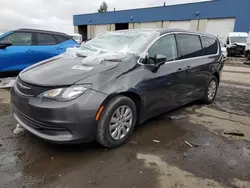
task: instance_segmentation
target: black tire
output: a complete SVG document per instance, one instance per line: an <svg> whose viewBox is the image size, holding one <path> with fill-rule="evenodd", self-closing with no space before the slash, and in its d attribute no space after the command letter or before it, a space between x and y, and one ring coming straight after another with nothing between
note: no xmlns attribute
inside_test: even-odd
<svg viewBox="0 0 250 188"><path fill-rule="evenodd" d="M137 115L136 111L137 113L136 107L134 103L130 98L123 96L119 95L110 100L108 104L105 107L102 113L98 122L97 129L97 134L96 138L97 142L106 147L111 148L115 148L120 146L127 142L132 134L136 123ZM128 106L131 110L133 115L132 124L128 132L124 137L119 140L116 140L111 137L109 130L110 121L113 114L119 107L124 105Z"/></svg>
<svg viewBox="0 0 250 188"><path fill-rule="evenodd" d="M218 82L217 78L214 76L212 76L209 81L205 91L204 94L203 100L205 104L211 104L214 100L216 96L218 88L219 83ZM210 85L214 80L216 84L216 88L215 93L213 97L214 98L209 98L208 93L209 87Z"/></svg>
<svg viewBox="0 0 250 188"><path fill-rule="evenodd" d="M250 54L249 50L246 54L246 59L249 60L250 60Z"/></svg>
<svg viewBox="0 0 250 188"><path fill-rule="evenodd" d="M229 49L227 52L227 57L231 57L231 51Z"/></svg>

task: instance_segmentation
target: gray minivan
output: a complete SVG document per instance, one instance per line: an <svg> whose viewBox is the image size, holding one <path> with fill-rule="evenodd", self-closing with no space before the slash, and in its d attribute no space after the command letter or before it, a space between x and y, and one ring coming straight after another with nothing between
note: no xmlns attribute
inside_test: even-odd
<svg viewBox="0 0 250 188"><path fill-rule="evenodd" d="M136 124L140 124L150 118L196 100L202 100L207 104L212 103L215 97L220 80L220 73L224 65L222 53L218 39L211 35L180 30L152 29L140 29L109 32L100 35L87 42L71 54L64 54L31 66L20 73L11 92L11 97L15 118L22 126L35 135L47 141L59 143L75 143L88 142L96 140L103 145L110 148L118 147L126 142L132 134Z"/></svg>

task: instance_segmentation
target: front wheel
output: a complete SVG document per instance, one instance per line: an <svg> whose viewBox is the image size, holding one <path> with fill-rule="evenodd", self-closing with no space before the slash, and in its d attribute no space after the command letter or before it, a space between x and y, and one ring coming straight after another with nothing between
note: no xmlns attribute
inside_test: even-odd
<svg viewBox="0 0 250 188"><path fill-rule="evenodd" d="M211 104L214 100L216 96L218 87L218 81L216 77L214 76L212 76L206 89L204 95L204 103L207 104Z"/></svg>
<svg viewBox="0 0 250 188"><path fill-rule="evenodd" d="M228 50L227 53L227 57L231 57L232 55L231 50Z"/></svg>
<svg viewBox="0 0 250 188"><path fill-rule="evenodd" d="M137 116L136 111L136 107L134 103L130 98L123 96L117 96L110 100L110 102L104 108L97 126L97 140L98 142L106 147L111 148L115 148L127 142L127 141L132 134L135 126Z"/></svg>

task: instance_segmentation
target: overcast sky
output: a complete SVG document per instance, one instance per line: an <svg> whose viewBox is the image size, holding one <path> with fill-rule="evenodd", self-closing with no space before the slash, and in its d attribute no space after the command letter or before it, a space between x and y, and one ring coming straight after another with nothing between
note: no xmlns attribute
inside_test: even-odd
<svg viewBox="0 0 250 188"><path fill-rule="evenodd" d="M3 33L9 30L20 28L36 28L59 31L69 33L73 33L73 14L80 14L96 12L103 0L0 0L0 33ZM106 0L108 6L108 10L112 10L116 7L116 10L129 9L144 7L157 6L161 6L166 1L167 5L184 3L191 2L207 1L205 0Z"/></svg>

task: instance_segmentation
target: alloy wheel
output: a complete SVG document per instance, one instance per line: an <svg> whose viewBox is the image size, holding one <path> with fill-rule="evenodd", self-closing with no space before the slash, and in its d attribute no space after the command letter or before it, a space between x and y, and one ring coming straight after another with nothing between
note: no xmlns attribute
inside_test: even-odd
<svg viewBox="0 0 250 188"><path fill-rule="evenodd" d="M209 100L213 100L214 97L216 93L217 87L216 81L214 80L212 80L209 85L208 90L208 98Z"/></svg>
<svg viewBox="0 0 250 188"><path fill-rule="evenodd" d="M109 125L109 131L111 138L115 140L119 140L125 137L128 133L132 125L133 119L133 114L131 108L125 105L123 105L116 109L111 118Z"/></svg>

